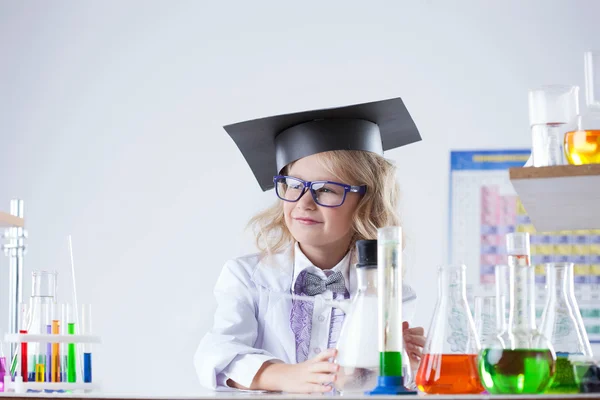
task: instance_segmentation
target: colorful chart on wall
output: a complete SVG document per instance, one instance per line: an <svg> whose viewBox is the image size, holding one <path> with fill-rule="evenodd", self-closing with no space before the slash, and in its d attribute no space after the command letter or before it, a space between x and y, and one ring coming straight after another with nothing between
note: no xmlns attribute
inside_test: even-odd
<svg viewBox="0 0 600 400"><path fill-rule="evenodd" d="M530 232L532 260L536 270L536 311L539 319L545 302L545 270L543 264L550 262L574 262L575 293L590 341L600 344L600 230L541 233L535 231L509 180L508 169L514 167L522 167L529 158L530 150L488 150L484 151L451 151L450 160L449 263L464 263L467 267L468 294L471 300L473 295L495 294L494 266L500 264L506 264L505 243L505 234L511 232Z"/></svg>

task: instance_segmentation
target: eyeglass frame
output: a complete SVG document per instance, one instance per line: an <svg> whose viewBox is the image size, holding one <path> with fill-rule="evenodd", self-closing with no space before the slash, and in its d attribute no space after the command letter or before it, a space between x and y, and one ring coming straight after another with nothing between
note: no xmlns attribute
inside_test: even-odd
<svg viewBox="0 0 600 400"><path fill-rule="evenodd" d="M325 180L313 181L305 181L296 177L285 175L277 175L272 178L275 186L275 191L278 198L284 201L291 202L297 202L310 190L313 201L318 205L322 207L334 208L342 206L345 201L347 193L352 193L365 194L367 190L367 185L360 185L358 186L345 184L338 182ZM332 206L319 203L316 198L316 194L312 187L313 184L334 184L342 187L344 190L342 201L339 205ZM290 178L298 181L304 184L301 195L295 200L283 199L278 193L277 188L277 181L283 178Z"/></svg>

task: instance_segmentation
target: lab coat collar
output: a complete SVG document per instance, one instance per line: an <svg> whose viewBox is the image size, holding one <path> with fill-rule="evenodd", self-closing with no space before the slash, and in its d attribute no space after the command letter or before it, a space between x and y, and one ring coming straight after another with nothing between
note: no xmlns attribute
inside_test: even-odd
<svg viewBox="0 0 600 400"><path fill-rule="evenodd" d="M314 268L314 272L322 271L314 266L302 252L297 242L285 247L282 252L266 255L261 259L253 273L252 278L254 283L267 289L278 292L284 292L291 293L293 286L297 277L301 271L307 268ZM346 255L333 269L335 271L341 271L344 276L346 286L349 291L351 297L356 293L357 287L356 267L351 264L355 257L353 251L349 251Z"/></svg>

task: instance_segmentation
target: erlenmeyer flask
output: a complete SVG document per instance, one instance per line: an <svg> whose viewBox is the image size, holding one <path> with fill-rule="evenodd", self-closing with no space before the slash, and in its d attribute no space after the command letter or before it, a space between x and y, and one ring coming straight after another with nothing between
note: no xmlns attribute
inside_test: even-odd
<svg viewBox="0 0 600 400"><path fill-rule="evenodd" d="M438 277L438 285L439 291L438 298L432 321L428 331L428 335L419 369L416 376L416 383L419 390L429 394L481 394L484 390L480 382L477 370L477 358L480 346L466 296L465 265L459 265L440 267Z"/></svg>
<svg viewBox="0 0 600 400"><path fill-rule="evenodd" d="M578 393L579 389L575 379L573 367L568 356L575 355L592 356L592 351L575 296L574 291L573 263L551 263L546 265L546 273L548 288L547 300L543 311L540 332L550 340L556 354L556 373L546 391L548 393Z"/></svg>
<svg viewBox="0 0 600 400"><path fill-rule="evenodd" d="M479 370L482 383L490 394L525 394L540 393L544 391L554 374L555 366L555 358L551 345L546 338L538 333L535 320L534 269L530 264L529 235L525 233L512 233L507 235L508 270L509 274L509 316L506 328L494 343L488 344L483 348L479 361Z"/></svg>
<svg viewBox="0 0 600 400"><path fill-rule="evenodd" d="M335 361L340 367L334 386L339 393L362 392L372 389L376 386L379 373L378 327L377 268L377 240L361 240L356 243L358 261L356 265L358 289L350 307L350 311L346 316L337 345L338 354Z"/></svg>

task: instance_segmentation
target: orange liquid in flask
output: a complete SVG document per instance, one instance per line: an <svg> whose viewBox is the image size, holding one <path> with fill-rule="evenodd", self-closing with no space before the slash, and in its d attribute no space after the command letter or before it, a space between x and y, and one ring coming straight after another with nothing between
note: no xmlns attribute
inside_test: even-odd
<svg viewBox="0 0 600 400"><path fill-rule="evenodd" d="M570 164L575 165L591 164L600 163L600 130L581 130L579 131L573 131L565 133L565 154Z"/></svg>
<svg viewBox="0 0 600 400"><path fill-rule="evenodd" d="M421 361L421 366L416 377L416 383L420 391L429 394L477 394L482 393L484 389L480 381L477 366L477 354L426 354Z"/></svg>

